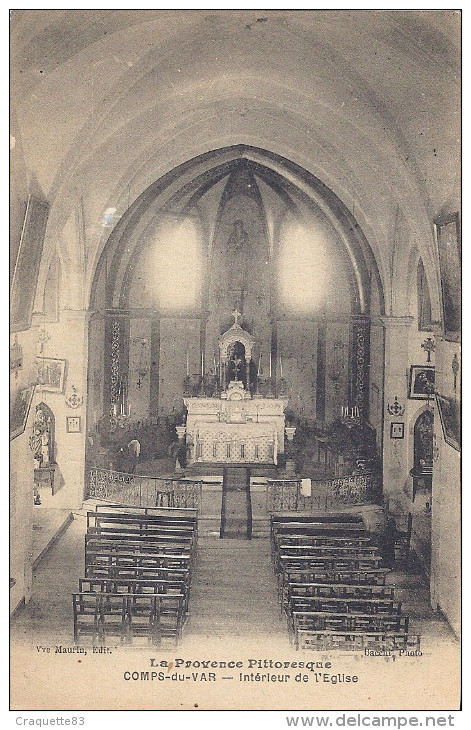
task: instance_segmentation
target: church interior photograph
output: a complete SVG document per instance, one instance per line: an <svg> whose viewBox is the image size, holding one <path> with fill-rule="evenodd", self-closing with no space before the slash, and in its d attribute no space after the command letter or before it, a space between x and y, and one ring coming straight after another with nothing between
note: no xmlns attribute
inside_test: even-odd
<svg viewBox="0 0 471 730"><path fill-rule="evenodd" d="M16 708L120 708L131 701L152 709L155 696L123 680L114 696L70 682L82 665L97 687L107 659L90 654L118 652L133 670L132 656L195 656L203 645L238 650L259 641L265 656L336 662L336 671L371 672L371 706L381 706L380 684L395 675L404 709L453 709L459 702L461 550L460 420L461 412L461 243L460 239L461 19L459 11L297 10L17 10L11 10L10 237L10 594L12 694ZM40 691L18 660L33 653L42 677ZM247 663L222 686L229 698L236 682L251 683ZM301 689L277 686L272 709ZM216 695L207 695L207 709L224 708L223 691ZM348 710L357 701L339 687L336 695ZM45 646L64 655L48 666ZM254 695L253 708L263 708L265 699Z"/></svg>

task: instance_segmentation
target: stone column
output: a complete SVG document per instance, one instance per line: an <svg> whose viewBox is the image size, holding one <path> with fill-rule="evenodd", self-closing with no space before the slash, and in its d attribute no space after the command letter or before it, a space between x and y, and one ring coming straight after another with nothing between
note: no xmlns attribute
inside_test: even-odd
<svg viewBox="0 0 471 730"><path fill-rule="evenodd" d="M351 405L358 407L360 415L364 420L368 421L369 401L369 375L370 353L370 320L369 316L363 315L356 315L352 317L352 339L351 362Z"/></svg>
<svg viewBox="0 0 471 730"><path fill-rule="evenodd" d="M408 442L409 436L407 424L408 367L409 363L408 348L408 336L413 317L408 316L400 317L381 317L385 332L384 345L384 390L383 413L383 493L390 501L393 508L393 502L402 502L400 497L408 477ZM403 423L404 438L391 438L391 425L393 423Z"/></svg>

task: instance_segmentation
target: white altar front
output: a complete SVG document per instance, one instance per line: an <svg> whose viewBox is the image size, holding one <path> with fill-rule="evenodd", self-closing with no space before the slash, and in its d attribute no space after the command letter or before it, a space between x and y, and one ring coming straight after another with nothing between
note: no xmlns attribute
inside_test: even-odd
<svg viewBox="0 0 471 730"><path fill-rule="evenodd" d="M240 381L232 381L218 398L198 397L185 397L184 402L187 409L186 442L189 449L189 463L203 462L277 463L278 455L284 452L284 435L285 419L284 412L287 402L287 398L253 398Z"/></svg>

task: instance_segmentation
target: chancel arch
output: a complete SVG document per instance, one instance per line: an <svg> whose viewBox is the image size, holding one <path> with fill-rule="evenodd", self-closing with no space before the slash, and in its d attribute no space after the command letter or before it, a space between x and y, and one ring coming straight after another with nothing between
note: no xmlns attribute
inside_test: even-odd
<svg viewBox="0 0 471 730"><path fill-rule="evenodd" d="M231 324L234 310L238 310L241 325L254 339L253 358L243 379L253 385L257 371L265 378L284 379L295 415L324 426L336 418L344 406L357 405L366 417L369 409L369 318L371 283L374 279L381 309L383 298L377 267L362 231L344 205L321 182L274 154L241 146L220 151L221 163L214 152L190 162L158 181L129 207L110 234L96 271L91 304L95 313L90 324L90 344L104 337L104 358L97 354L103 347L90 346L90 357L104 367L101 392L90 394L91 411L106 420L114 411L137 418L172 418L181 411L182 383L185 377L200 377L218 366L218 340ZM293 184L293 175L299 175L299 187ZM142 366L145 339L146 364ZM306 186L311 185L311 197L306 194ZM188 177L193 166L195 178ZM279 172L284 164L286 177ZM275 158L278 169L271 167Z"/></svg>

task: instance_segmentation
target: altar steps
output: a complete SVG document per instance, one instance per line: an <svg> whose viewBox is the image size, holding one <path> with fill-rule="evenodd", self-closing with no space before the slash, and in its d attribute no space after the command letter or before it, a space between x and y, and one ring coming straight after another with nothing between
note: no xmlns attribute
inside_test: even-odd
<svg viewBox="0 0 471 730"><path fill-rule="evenodd" d="M192 474L205 476L209 474L216 476L222 476L225 467L233 467L235 463L229 464L218 462L199 462L191 465L191 468L187 471ZM238 465L241 468L250 468L251 476L254 477L263 477L276 478L276 473L277 469L275 463L263 463L257 462L251 463L245 462Z"/></svg>
<svg viewBox="0 0 471 730"><path fill-rule="evenodd" d="M223 477L223 486L220 533L220 538L252 538L252 510L250 490L250 482L251 470L246 466L232 466L224 466Z"/></svg>

